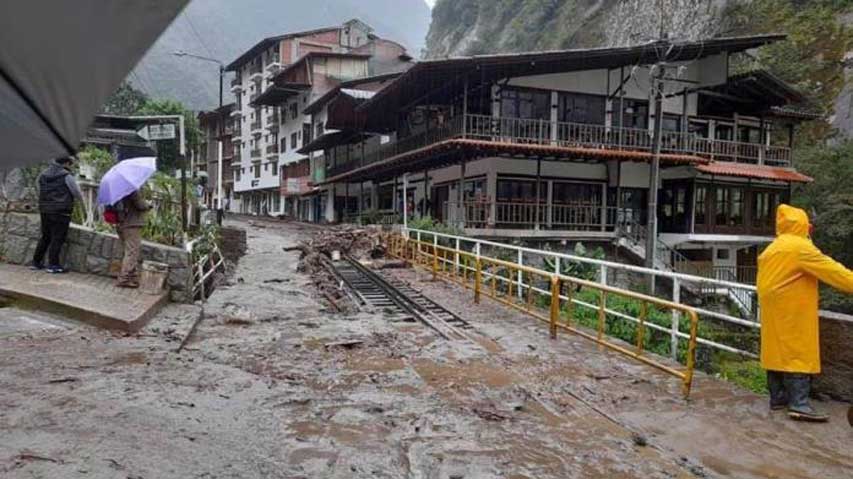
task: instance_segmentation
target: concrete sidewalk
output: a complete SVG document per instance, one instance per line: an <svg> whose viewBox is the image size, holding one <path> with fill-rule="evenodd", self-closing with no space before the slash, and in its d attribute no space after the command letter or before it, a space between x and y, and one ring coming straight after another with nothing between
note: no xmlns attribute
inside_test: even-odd
<svg viewBox="0 0 853 479"><path fill-rule="evenodd" d="M139 290L125 289L115 287L111 278L86 274L74 273L55 275L40 271L32 271L22 266L0 263L0 295L13 298L17 305L27 308L54 312L97 327L127 331L138 331L168 300L167 290L157 295L148 294Z"/></svg>

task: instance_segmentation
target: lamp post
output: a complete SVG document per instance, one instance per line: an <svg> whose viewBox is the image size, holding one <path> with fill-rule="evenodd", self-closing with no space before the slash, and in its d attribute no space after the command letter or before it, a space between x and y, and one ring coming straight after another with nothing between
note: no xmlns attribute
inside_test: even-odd
<svg viewBox="0 0 853 479"><path fill-rule="evenodd" d="M220 118L219 125L218 154L217 175L217 191L216 212L217 224L221 226L223 217L223 178L223 143L221 139L222 131L224 120ZM219 68L219 107L221 111L223 104L223 94L225 67L223 63L216 59L194 54L179 50L172 53L179 57L187 57L209 62L216 63Z"/></svg>

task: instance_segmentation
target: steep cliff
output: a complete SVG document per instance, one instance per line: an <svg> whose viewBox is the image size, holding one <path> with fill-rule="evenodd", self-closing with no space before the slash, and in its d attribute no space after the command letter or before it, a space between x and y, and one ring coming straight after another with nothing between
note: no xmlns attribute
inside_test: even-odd
<svg viewBox="0 0 853 479"><path fill-rule="evenodd" d="M723 27L723 14L729 2L725 0L439 0L433 10L433 19L427 39L426 56L430 58L497 52L508 52L621 45L646 41L659 37L661 31L679 38L693 38L713 35Z"/></svg>

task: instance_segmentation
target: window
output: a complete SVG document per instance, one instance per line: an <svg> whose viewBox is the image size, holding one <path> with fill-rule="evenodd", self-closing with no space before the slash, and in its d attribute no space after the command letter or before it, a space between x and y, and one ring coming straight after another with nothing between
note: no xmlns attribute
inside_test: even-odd
<svg viewBox="0 0 853 479"><path fill-rule="evenodd" d="M732 191L732 211L729 220L731 225L737 226L741 226L745 224L744 219L744 211L745 207L744 202L744 190L741 188L734 188Z"/></svg>
<svg viewBox="0 0 853 479"><path fill-rule="evenodd" d="M728 249L718 249L717 252L717 259L720 260L729 260L730 258L730 250Z"/></svg>
<svg viewBox="0 0 853 479"><path fill-rule="evenodd" d="M292 149L296 149L298 146L298 134L295 132L291 134L291 147Z"/></svg>
<svg viewBox="0 0 853 479"><path fill-rule="evenodd" d="M241 171L242 170L238 169L236 170L235 171L235 181L240 182L241 180Z"/></svg>
<svg viewBox="0 0 853 479"><path fill-rule="evenodd" d="M304 123L302 131L302 145L304 146L308 144L312 141L312 135L313 131L311 123Z"/></svg>
<svg viewBox="0 0 853 479"><path fill-rule="evenodd" d="M730 141L734 140L733 126L725 124L717 124L715 128L715 138L719 140Z"/></svg>
<svg viewBox="0 0 853 479"><path fill-rule="evenodd" d="M316 137L319 137L323 135L324 133L324 122L318 122L316 126Z"/></svg>
<svg viewBox="0 0 853 479"><path fill-rule="evenodd" d="M724 187L718 187L716 190L716 213L715 224L720 225L726 225L731 210L730 205L731 194L729 189Z"/></svg>
<svg viewBox="0 0 853 479"><path fill-rule="evenodd" d="M558 121L589 124L605 125L605 98L601 96L571 93L560 93L559 100Z"/></svg>
<svg viewBox="0 0 853 479"><path fill-rule="evenodd" d="M706 210L707 186L697 186L695 199L696 203L695 220L696 225L705 225L707 220L706 215Z"/></svg>
<svg viewBox="0 0 853 479"><path fill-rule="evenodd" d="M665 114L664 113L662 121L662 130L672 132L681 132L681 115Z"/></svg>
<svg viewBox="0 0 853 479"><path fill-rule="evenodd" d="M753 226L761 228L768 228L773 226L774 222L774 213L777 206L780 202L780 194L766 191L754 192L752 207L752 222Z"/></svg>
<svg viewBox="0 0 853 479"><path fill-rule="evenodd" d="M287 138L282 138L280 142L280 147L281 153L285 153L287 150Z"/></svg>
<svg viewBox="0 0 853 479"><path fill-rule="evenodd" d="M546 91L520 90L506 88L501 91L501 116L510 118L531 119L539 119L550 120L551 116L551 93Z"/></svg>
<svg viewBox="0 0 853 479"><path fill-rule="evenodd" d="M298 104L294 102L290 104L290 115L292 119L296 119L298 116Z"/></svg>
<svg viewBox="0 0 853 479"><path fill-rule="evenodd" d="M252 167L254 175L254 178L260 178L261 170L260 168L260 164L257 164Z"/></svg>
<svg viewBox="0 0 853 479"><path fill-rule="evenodd" d="M497 197L498 201L509 202L536 202L536 182L527 180L498 180L497 185ZM540 183L540 200L544 200L547 196L547 185L544 181Z"/></svg>
<svg viewBox="0 0 853 479"><path fill-rule="evenodd" d="M264 167L264 171L268 171L269 165L269 163L263 165Z"/></svg>
<svg viewBox="0 0 853 479"><path fill-rule="evenodd" d="M274 176L278 176L278 162L276 161L274 161L270 163L272 174Z"/></svg>
<svg viewBox="0 0 853 479"><path fill-rule="evenodd" d="M716 190L716 225L721 226L744 226L744 211L745 207L744 202L744 191L742 188L730 187L718 187Z"/></svg>
<svg viewBox="0 0 853 479"><path fill-rule="evenodd" d="M623 126L620 122L624 119L624 127L631 128L646 129L648 126L648 117L649 109L647 101L641 100L626 99L622 100L616 99L614 103L617 109L614 115L613 122L613 126ZM621 117L618 111L618 106L621 102L623 106Z"/></svg>

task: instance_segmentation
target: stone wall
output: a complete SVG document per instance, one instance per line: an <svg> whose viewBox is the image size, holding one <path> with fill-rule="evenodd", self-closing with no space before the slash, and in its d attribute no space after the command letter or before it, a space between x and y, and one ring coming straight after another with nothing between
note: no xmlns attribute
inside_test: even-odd
<svg viewBox="0 0 853 479"><path fill-rule="evenodd" d="M836 313L821 311L820 334L822 369L822 374L816 377L814 384L815 391L826 394L834 398L853 402L853 316Z"/></svg>
<svg viewBox="0 0 853 479"><path fill-rule="evenodd" d="M114 234L98 232L78 225L72 225L62 255L64 267L72 271L112 277L116 269L111 263L120 261L122 257L122 249L118 237ZM0 218L0 257L5 261L16 264L25 264L30 262L40 235L40 218L37 214L15 213L7 213ZM171 300L179 302L188 302L191 289L190 255L182 249L143 241L140 259L168 264L170 268L168 283L171 291Z"/></svg>

